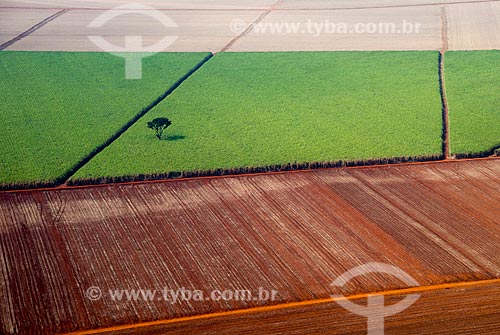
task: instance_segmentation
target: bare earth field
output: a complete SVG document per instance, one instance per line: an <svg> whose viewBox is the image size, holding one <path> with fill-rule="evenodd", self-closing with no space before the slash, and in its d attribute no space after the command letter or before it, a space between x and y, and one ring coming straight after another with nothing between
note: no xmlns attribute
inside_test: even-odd
<svg viewBox="0 0 500 335"><path fill-rule="evenodd" d="M40 21L55 10L69 9L64 13L10 46L7 50L68 51L102 51L87 39L88 35L97 34L118 45L124 45L124 35L141 35L145 45L150 45L166 36L178 36L178 39L164 51L285 51L336 50L435 50L444 48L445 41L451 50L465 50L500 49L500 1L432 0L392 1L387 0L359 1L294 0L272 1L268 0L235 2L227 0L193 1L166 1L159 4L153 1L142 1L136 2L159 10L170 18L178 26L166 28L148 16L129 14L117 17L100 28L88 28L89 23L107 10L122 4L122 1L66 1L58 0L36 1L21 1L7 0L0 3L0 18L7 17L0 21L0 41L5 42L17 36L24 27L31 27L38 17ZM403 21L420 25L420 30L406 33L383 32L352 32L355 24L375 24L384 23L395 24L400 31ZM325 24L346 24L349 28L347 32L326 30ZM253 23L268 28L257 30ZM312 25L323 26L320 32ZM299 29L290 29L290 25L298 25Z"/></svg>
<svg viewBox="0 0 500 335"><path fill-rule="evenodd" d="M477 50L500 49L500 2L492 3L465 4L457 5L452 5L448 7L449 46L450 50Z"/></svg>
<svg viewBox="0 0 500 335"><path fill-rule="evenodd" d="M455 328L454 334L494 334L500 332L498 313L500 265L500 159L480 160L317 171L80 188L0 193L0 325L2 334L48 334L124 325L113 334L209 333L226 334L276 334L284 330L299 334L322 334L326 328L333 329L332 334L363 333L366 319L350 314L328 299L331 293L341 293L347 296L383 291L390 302L407 293L392 290L405 289L409 286L390 276L356 277L341 289L329 286L333 280L352 267L370 262L382 262L397 266L415 278L420 286L413 288L423 295L410 309L386 320L395 333L449 334ZM161 289L165 287L196 289L208 292L214 289L265 289L279 291L275 301L182 301L175 304L163 301L112 301L109 289ZM104 292L101 299L94 301L85 298L85 290L96 285ZM216 312L236 311L250 307L265 308L230 314L212 315ZM153 324L139 324L156 320Z"/></svg>
<svg viewBox="0 0 500 335"><path fill-rule="evenodd" d="M345 335L367 335L366 319L349 313L334 302L301 306L292 306L270 311L251 311L242 314L217 316L207 319L198 319L175 322L144 327L111 330L105 333L109 335L122 335L201 334L205 335L214 334L249 334L253 335L270 334L322 335L326 334ZM385 319L385 334L411 335L418 334L443 334L466 335L472 334L491 335L497 335L499 330L498 320L500 316L499 283L489 284L422 292L418 301L403 313ZM403 295L386 296L386 305L392 305L403 299ZM363 304L363 299L352 299L356 304Z"/></svg>

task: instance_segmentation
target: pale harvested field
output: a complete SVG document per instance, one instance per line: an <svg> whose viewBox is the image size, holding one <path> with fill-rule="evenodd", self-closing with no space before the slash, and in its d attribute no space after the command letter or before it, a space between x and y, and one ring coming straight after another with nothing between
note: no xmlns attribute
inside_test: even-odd
<svg viewBox="0 0 500 335"><path fill-rule="evenodd" d="M0 5L0 44L8 41L30 28L39 22L59 11L56 9L19 9L3 8Z"/></svg>
<svg viewBox="0 0 500 335"><path fill-rule="evenodd" d="M277 0L240 0L236 1L232 0L162 0L161 2L153 0L137 0L133 1L113 0L2 0L0 7L38 8L68 8L109 9L127 3L141 4L159 9L249 9L262 9L272 5Z"/></svg>
<svg viewBox="0 0 500 335"><path fill-rule="evenodd" d="M272 304L258 301L195 301L172 304L161 301L112 301L108 289L177 289L182 287L209 291L215 289L273 289L279 292L275 304L326 298L332 293L352 294L406 288L406 284L385 275L355 278L340 291L331 291L330 282L354 266L376 261L398 266L416 279L421 286L500 278L500 160L485 160L332 170L149 183L55 190L0 193L0 333L48 334L213 313ZM420 304L391 320L396 333L410 334L417 326L432 330L425 334L441 334L461 324L482 334L500 333L498 283L484 291L475 288L437 291L424 294ZM200 321L171 325L168 332L189 333L246 334L254 326L254 333L275 333L320 334L327 326L339 329L345 325L362 332L363 319L351 316L334 304L321 304L314 307L225 319ZM86 299L84 293L89 286L99 286L104 294L98 302ZM129 334L161 334L142 329ZM456 314L450 306L460 306ZM441 309L451 310L445 316Z"/></svg>
<svg viewBox="0 0 500 335"><path fill-rule="evenodd" d="M448 42L450 50L481 50L500 49L500 2L486 3L469 4L451 5L447 7L447 13L449 36Z"/></svg>
<svg viewBox="0 0 500 335"><path fill-rule="evenodd" d="M280 1L272 0L188 0L165 0L160 2L152 0L137 0L133 2L161 9L266 9L275 4L277 9L350 9L384 7L407 6L437 5L453 3L478 3L485 2L485 0L353 0L284 0ZM3 0L0 7L37 8L73 8L102 9L109 9L124 3L124 0Z"/></svg>
<svg viewBox="0 0 500 335"><path fill-rule="evenodd" d="M423 0L397 1L387 0L329 1L325 0L241 1L220 0L164 1L160 3L153 1L141 1L137 2L160 10L174 21L179 27L166 29L149 17L129 15L117 18L101 29L86 28L92 20L105 11L123 3L121 0L93 1L75 0L71 1L55 0L8 0L0 2L0 11L15 10L3 26L9 31L1 35L0 40L6 41L16 36L12 34L14 26L30 26L29 16L44 16L46 8L70 10L12 45L7 50L102 51L87 39L87 35L99 34L115 45L124 45L124 35L142 35L145 45L150 45L165 36L178 36L177 41L163 51L274 51L361 50L436 50L445 47L443 41L447 41L450 50L477 49L500 49L500 2L479 0ZM319 25L325 22L347 24L350 30L356 23L396 23L400 28L402 20L421 25L419 33L402 34L381 32L374 33L332 33L324 29L318 37L316 30L304 26L307 21ZM244 29L230 29L234 19L248 27L257 20L261 24L300 24L299 29L286 32L282 27L280 31L265 30L257 33L254 28L240 36ZM441 15L441 5L445 5L446 15ZM24 10L33 13L25 15Z"/></svg>
<svg viewBox="0 0 500 335"><path fill-rule="evenodd" d="M130 14L119 16L106 25L100 28L89 28L88 25L103 12L99 10L71 10L11 46L8 50L64 51L104 51L87 38L91 35L101 36L112 44L119 46L125 46L125 35L141 35L144 47L153 45L166 36L174 36L178 38L164 51L217 51L221 49L238 34L230 30L230 22L236 18L250 23L260 15L260 11L251 10L243 11L239 10L231 11L220 10L198 11L187 10L163 11L178 27L166 27L151 17L138 14ZM130 49L127 51L142 51L140 50Z"/></svg>
<svg viewBox="0 0 500 335"><path fill-rule="evenodd" d="M390 8L353 10L287 10L273 11L260 22L260 28L254 29L245 36L237 41L228 51L294 51L309 50L313 51L362 50L436 50L440 48L442 43L441 34L441 8L437 6L422 7ZM388 23L397 25L397 29L403 29L403 20L413 23L421 24L420 30L416 33L403 34L395 33L356 33L354 29L356 24ZM347 25L347 34L339 27L328 31L324 28L319 28L321 24L326 25L327 22L338 26ZM282 31L276 30L273 34L268 25L274 25ZM301 24L298 29L291 28L287 31L287 25L292 28L292 24Z"/></svg>
<svg viewBox="0 0 500 335"><path fill-rule="evenodd" d="M484 2L484 0L332 0L283 0L276 8L283 9L344 9L353 8L357 9L362 8L388 7L407 6L423 6L432 4L435 5L439 5L453 3L461 3Z"/></svg>

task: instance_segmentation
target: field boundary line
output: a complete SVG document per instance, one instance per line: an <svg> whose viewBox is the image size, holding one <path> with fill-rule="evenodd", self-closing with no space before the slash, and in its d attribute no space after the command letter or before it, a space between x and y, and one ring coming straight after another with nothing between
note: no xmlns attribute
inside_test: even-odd
<svg viewBox="0 0 500 335"><path fill-rule="evenodd" d="M187 79L192 75L214 56L212 52L207 55L201 61L180 78L163 93L151 103L137 114L103 143L91 151L88 155L84 157L76 164L60 177L56 178L56 184L64 184L79 170L97 155L110 145L116 140L132 126L174 91Z"/></svg>
<svg viewBox="0 0 500 335"><path fill-rule="evenodd" d="M412 287L406 288L355 294L347 296L324 298L294 302L283 303L275 305L254 307L227 311L204 314L168 319L114 326L89 330L78 331L67 333L58 333L65 335L83 335L100 334L113 331L127 330L185 322L222 317L268 312L293 308L298 307L305 307L348 300L362 299L371 296L383 296L406 295L417 293L468 287L496 284L500 284L500 278L481 280L449 283Z"/></svg>
<svg viewBox="0 0 500 335"><path fill-rule="evenodd" d="M71 9L63 9L50 16L39 22L27 30L18 35L12 39L0 45L0 50L3 50L22 39L26 37L37 30L42 27L46 24L52 21L58 17L69 11Z"/></svg>
<svg viewBox="0 0 500 335"><path fill-rule="evenodd" d="M373 9L396 8L419 7L434 6L467 4L486 3L492 3L499 2L500 0L479 0L477 1L460 1L438 2L433 2L418 4L405 4L397 5L377 6L355 7L348 7L342 8L338 7L312 8L275 8L272 10L283 11L319 11L354 10ZM172 11L251 11L249 10L257 11L266 10L266 8L155 8L155 10ZM0 5L0 9L57 9L84 10L100 10L105 11L113 8L85 7L21 7L11 6L1 7Z"/></svg>
<svg viewBox="0 0 500 335"><path fill-rule="evenodd" d="M268 176L292 173L313 173L317 171L351 170L360 169L368 169L391 168L400 167L439 164L448 164L446 163L458 164L462 162L475 162L500 160L500 156L490 156L486 157L466 158L461 158L454 160L433 160L410 162L367 165L320 168L297 170L258 172L237 174L215 175L188 177L142 180L102 183L79 185L66 185L32 188L6 189L0 189L0 194L5 193L18 193L44 191L52 191L73 190L90 188L107 187L133 185L156 184L165 183L184 182L204 180L211 180L233 178Z"/></svg>
<svg viewBox="0 0 500 335"><path fill-rule="evenodd" d="M446 10L446 6L443 5L441 8L441 38L442 42L441 49L439 53L439 84L442 107L442 146L443 156L447 159L454 158L450 156L450 136L449 113L448 103L446 94L445 71L445 55L448 49L448 27Z"/></svg>
<svg viewBox="0 0 500 335"><path fill-rule="evenodd" d="M231 39L219 52L224 52L228 50L230 48L239 40L248 34L254 27L256 25L260 22L280 4L283 0L278 0L274 3L268 8L254 21L242 32L238 35Z"/></svg>
<svg viewBox="0 0 500 335"><path fill-rule="evenodd" d="M441 12L440 16L441 20L441 33L442 43L441 52L444 54L449 49L448 44L448 26L447 9L446 5L442 5L444 6L441 6Z"/></svg>
<svg viewBox="0 0 500 335"><path fill-rule="evenodd" d="M139 174L108 177L104 176L87 178L69 179L66 184L70 186L79 185L107 183L125 182L149 180L190 178L231 175L237 175L258 173L279 172L313 170L331 168L336 168L387 164L444 160L441 152L438 154L434 154L419 156L405 156L355 160L342 160L303 162L287 162L275 164L229 168L219 168L200 170L190 170L166 171L147 174Z"/></svg>

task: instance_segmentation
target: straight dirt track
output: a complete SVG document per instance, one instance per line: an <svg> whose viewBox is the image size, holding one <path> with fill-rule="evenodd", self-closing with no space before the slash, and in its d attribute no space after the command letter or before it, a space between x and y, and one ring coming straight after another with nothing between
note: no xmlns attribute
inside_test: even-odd
<svg viewBox="0 0 500 335"><path fill-rule="evenodd" d="M333 302L293 305L287 309L290 303L326 299L334 292L348 296L409 288L404 283L385 275L358 277L339 290L331 288L330 283L352 267L370 262L383 262L397 266L414 277L423 288L420 300L408 310L386 320L387 327L399 334L448 334L451 328L457 334L496 334L500 332L499 314L500 242L500 160L492 159L360 169L345 169L167 182L0 194L0 333L39 334L65 333L94 329L116 334L271 334L286 333L307 334L364 334L366 319L351 314ZM276 301L181 301L174 304L164 301L112 301L109 289L198 289L207 292L216 289L263 289L279 291ZM94 302L84 296L90 286L98 286L104 295ZM237 314L223 313L257 307L254 312ZM168 320L208 315L208 317L176 322ZM386 297L388 304L400 299L396 293ZM437 285L449 283L448 289ZM274 304L277 309L265 310ZM156 324L142 324L157 320Z"/></svg>

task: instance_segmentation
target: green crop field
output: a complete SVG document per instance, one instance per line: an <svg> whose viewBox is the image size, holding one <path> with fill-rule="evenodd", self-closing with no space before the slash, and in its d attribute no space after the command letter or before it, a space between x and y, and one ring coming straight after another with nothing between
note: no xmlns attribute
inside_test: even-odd
<svg viewBox="0 0 500 335"><path fill-rule="evenodd" d="M500 51L455 51L445 53L445 65L446 87L449 110L450 128L450 147L452 154L472 155L484 152L491 152L493 148L500 146Z"/></svg>
<svg viewBox="0 0 500 335"><path fill-rule="evenodd" d="M201 171L220 168L257 167L292 162L314 162L412 156L440 155L442 126L438 76L438 52L301 52L255 53L219 53L187 80L170 96L141 119L121 137L94 158L75 175L73 180L102 177L160 173L170 171ZM146 126L147 121L159 116L171 118L173 125L165 131L168 137L160 142Z"/></svg>
<svg viewBox="0 0 500 335"><path fill-rule="evenodd" d="M1 51L0 56L0 158L0 184L50 182L61 177L81 160L109 138L156 99L205 57L207 53L162 53L143 59L143 80L125 80L124 59L104 53L32 52L11 52Z"/></svg>

